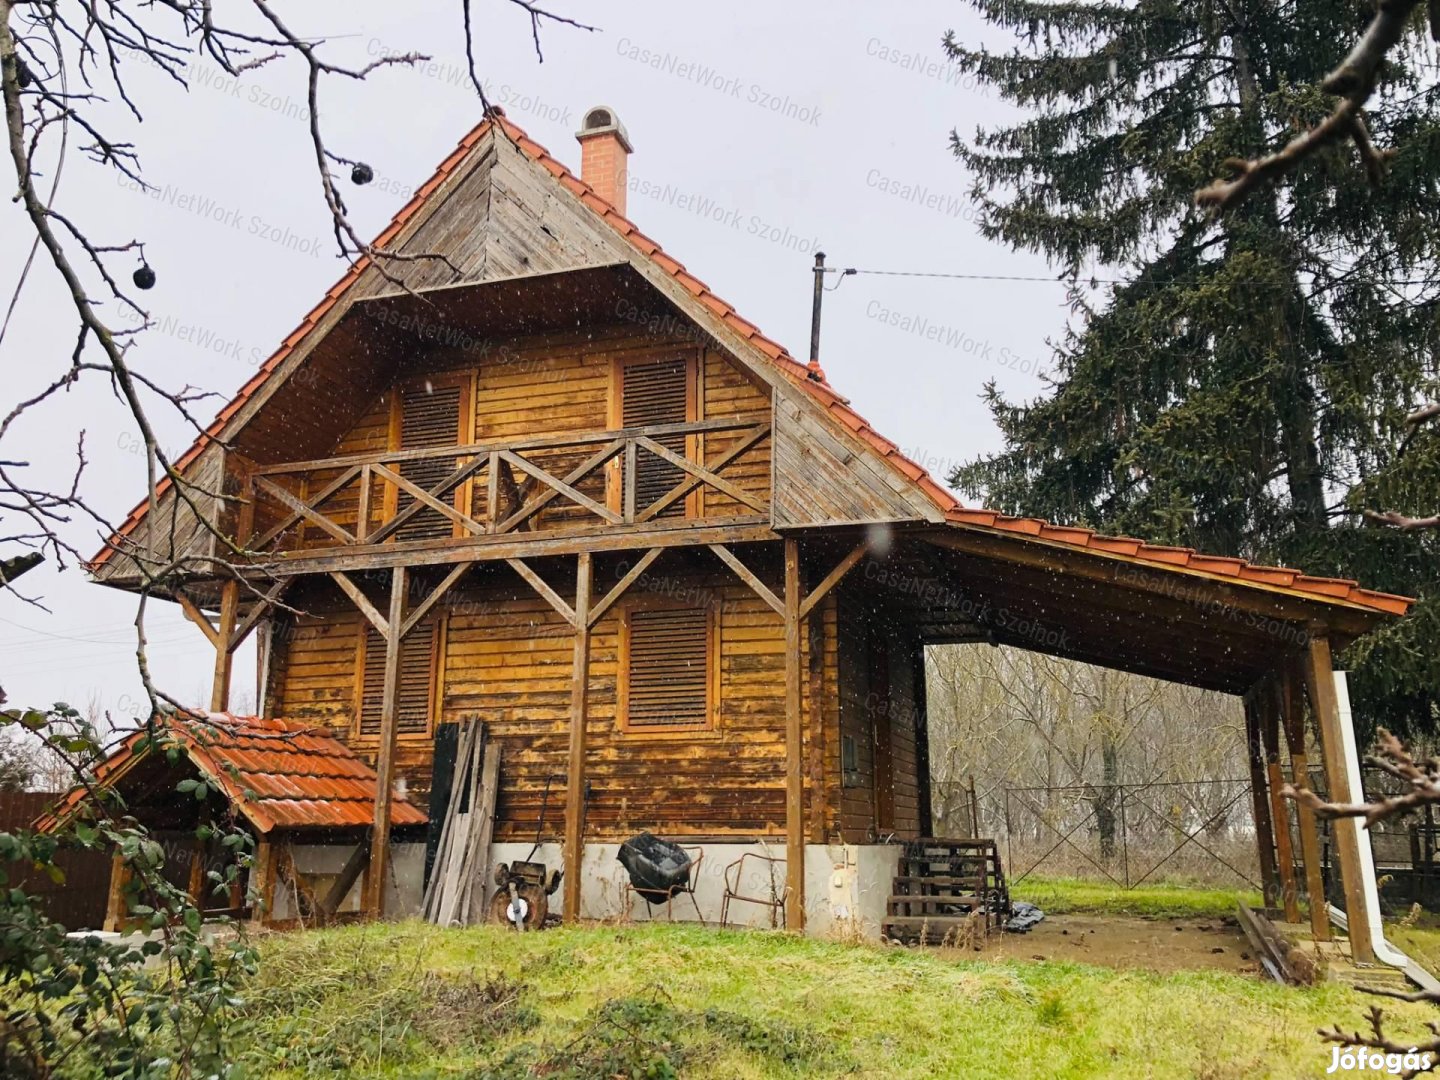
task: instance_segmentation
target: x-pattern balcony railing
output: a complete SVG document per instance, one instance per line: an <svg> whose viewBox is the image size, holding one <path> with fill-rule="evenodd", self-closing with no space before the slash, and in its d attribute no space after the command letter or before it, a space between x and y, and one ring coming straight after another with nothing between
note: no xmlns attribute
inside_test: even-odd
<svg viewBox="0 0 1440 1080"><path fill-rule="evenodd" d="M252 467L247 485L257 532L245 546L257 552L377 545L405 540L422 525L447 527L452 538L487 537L600 524L635 526L673 518L693 491L702 490L724 496L729 506L706 520L768 520L768 492L725 473L771 437L769 420L712 420L458 446L394 451ZM643 469L655 470L658 463L673 483L651 498L638 482ZM449 469L438 482L432 479L437 467ZM428 463L430 477L416 479ZM715 436L729 436L716 448Z"/></svg>

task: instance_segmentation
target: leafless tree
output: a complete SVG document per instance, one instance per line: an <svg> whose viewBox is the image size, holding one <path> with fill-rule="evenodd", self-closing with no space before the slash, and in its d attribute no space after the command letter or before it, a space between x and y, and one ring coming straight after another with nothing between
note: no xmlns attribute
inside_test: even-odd
<svg viewBox="0 0 1440 1080"><path fill-rule="evenodd" d="M317 192L339 255L353 263L363 259L392 281L391 267L401 261L444 258L437 254L399 252L364 241L353 226L334 169L343 166L357 183L374 175L369 165L328 145L320 123L322 89L337 80L364 80L386 69L431 59L416 52L389 54L362 64L341 63L329 41L300 33L272 0L245 0L221 6L206 0L0 0L0 93L14 194L33 233L30 254L0 318L0 345L29 277L41 264L59 276L73 306L73 323L57 335L53 354L39 359L52 372L44 387L0 418L0 589L24 597L14 579L42 556L61 569L86 561L78 528L109 538L116 528L85 492L85 432L65 415L66 393L82 381L103 380L144 439L148 501L153 510L163 480L216 538L219 557L155 567L138 564L146 579L136 615L136 658L152 708L178 704L153 685L145 658L145 598L183 570L225 575L238 553L201 506L222 493L199 490L161 447L146 400L177 413L198 435L204 427L196 412L209 396L191 386L164 386L131 361L131 348L152 322L140 294L156 282L141 237L111 235L120 213L83 220L67 210L58 190L66 166L105 170L147 190L140 149L132 133L145 111L163 107L164 99L136 97L134 73L142 67L162 72L173 95L187 92L191 61L203 58L234 78L246 72L302 69ZM17 421L44 409L51 431L69 431L75 462L64 485L36 481L27 446L17 444ZM548 24L594 29L533 0L495 0L491 10L520 9L539 60L542 29ZM460 0L456 11L469 77L486 115L492 110L474 59L480 12L475 0Z"/></svg>

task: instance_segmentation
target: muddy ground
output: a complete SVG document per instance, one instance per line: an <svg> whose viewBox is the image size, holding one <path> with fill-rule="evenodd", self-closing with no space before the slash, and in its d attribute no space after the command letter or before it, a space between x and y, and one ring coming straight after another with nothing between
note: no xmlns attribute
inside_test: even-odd
<svg viewBox="0 0 1440 1080"><path fill-rule="evenodd" d="M1082 962L1120 969L1139 969L1162 973L1184 970L1218 970L1255 975L1260 970L1248 941L1232 917L1163 919L1123 916L1074 914L1048 916L1025 934L993 933L977 957L996 959ZM962 954L976 959L976 952L966 951ZM958 958L963 952L952 950Z"/></svg>

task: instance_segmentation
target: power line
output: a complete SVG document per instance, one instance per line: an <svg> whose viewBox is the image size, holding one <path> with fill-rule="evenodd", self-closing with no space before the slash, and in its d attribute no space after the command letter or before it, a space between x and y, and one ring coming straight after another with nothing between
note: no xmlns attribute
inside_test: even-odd
<svg viewBox="0 0 1440 1080"><path fill-rule="evenodd" d="M902 271L853 268L827 267L822 269L823 273L844 276L859 275L963 280L1065 284L1072 280L1078 283L1097 284L1138 284L1139 278L1103 278L1090 275L1060 276L1010 275L922 271ZM1415 279L1379 279L1368 282L1374 285L1431 285L1440 284L1440 278L1419 278ZM1151 279L1152 283L1159 284L1182 280L1178 277L1167 279ZM1289 283L1275 283L1282 286Z"/></svg>

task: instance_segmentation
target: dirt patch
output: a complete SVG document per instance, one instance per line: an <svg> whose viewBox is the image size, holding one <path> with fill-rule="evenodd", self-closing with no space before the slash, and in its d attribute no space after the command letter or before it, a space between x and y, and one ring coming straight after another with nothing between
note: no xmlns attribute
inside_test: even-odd
<svg viewBox="0 0 1440 1080"><path fill-rule="evenodd" d="M1025 934L992 934L978 957L991 959L1082 962L1120 969L1138 969L1164 973L1186 970L1217 970L1251 974L1260 970L1248 942L1232 918L1149 919L1141 917L1075 914L1049 916Z"/></svg>

